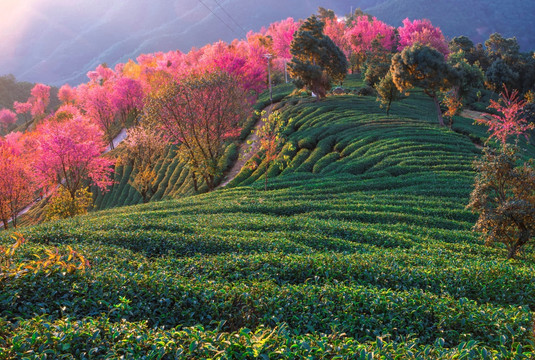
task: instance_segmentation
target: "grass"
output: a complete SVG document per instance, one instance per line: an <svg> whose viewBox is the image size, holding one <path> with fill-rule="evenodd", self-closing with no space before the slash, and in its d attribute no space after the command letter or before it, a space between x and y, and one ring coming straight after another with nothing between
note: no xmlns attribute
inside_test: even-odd
<svg viewBox="0 0 535 360"><path fill-rule="evenodd" d="M338 96L318 102L285 98L282 115L295 119L287 133L296 150L285 150L291 164L269 182L269 191L263 191L262 170L244 169L229 188L196 196L106 210L64 221L23 229L28 242L17 255L17 262L54 245L61 249L71 246L88 257L92 268L84 273L65 274L61 271L0 280L0 358L54 356L97 358L289 358L457 358L531 358L535 293L533 278L535 260L530 247L521 260L505 261L505 249L485 247L471 229L477 217L465 209L474 178L471 163L480 152L467 136L437 126L432 102L419 91L394 105L388 118L372 97ZM181 173L164 177L181 180Z"/></svg>

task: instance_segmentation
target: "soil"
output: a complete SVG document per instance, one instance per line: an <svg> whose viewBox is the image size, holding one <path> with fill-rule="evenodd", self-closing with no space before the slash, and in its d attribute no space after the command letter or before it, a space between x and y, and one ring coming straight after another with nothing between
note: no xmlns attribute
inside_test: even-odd
<svg viewBox="0 0 535 360"><path fill-rule="evenodd" d="M222 181L216 188L216 189L224 187L238 175L244 165L258 152L260 145L258 138L256 134L256 130L260 128L264 124L264 120L271 114L272 108L275 105L273 104L265 108L265 115L256 123L252 132L240 146L239 151L239 155L238 159L227 173Z"/></svg>

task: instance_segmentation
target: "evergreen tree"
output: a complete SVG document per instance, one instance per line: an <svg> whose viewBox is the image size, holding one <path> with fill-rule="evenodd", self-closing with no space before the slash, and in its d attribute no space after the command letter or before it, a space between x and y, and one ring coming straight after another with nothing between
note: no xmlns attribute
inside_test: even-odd
<svg viewBox="0 0 535 360"><path fill-rule="evenodd" d="M426 94L433 99L437 110L438 120L441 126L445 126L437 94L441 91L447 91L458 82L458 74L452 67L447 64L443 54L431 47L417 43L406 48L400 53L396 54L393 58L390 70L392 74L394 84L402 92L415 87L421 87Z"/></svg>
<svg viewBox="0 0 535 360"><path fill-rule="evenodd" d="M396 86L393 81L391 72L388 72L376 85L376 90L378 94L377 100L381 102L381 107L385 105L387 114L388 116L391 107L391 103L399 99L402 95Z"/></svg>
<svg viewBox="0 0 535 360"><path fill-rule="evenodd" d="M315 15L311 15L304 23L296 33L292 42L290 51L292 55L292 59L288 66L289 71L297 87L306 87L317 95L319 99L324 98L331 86L330 81L342 82L346 75L348 66L346 57L343 53L334 43L329 37L323 34L324 23L318 19Z"/></svg>

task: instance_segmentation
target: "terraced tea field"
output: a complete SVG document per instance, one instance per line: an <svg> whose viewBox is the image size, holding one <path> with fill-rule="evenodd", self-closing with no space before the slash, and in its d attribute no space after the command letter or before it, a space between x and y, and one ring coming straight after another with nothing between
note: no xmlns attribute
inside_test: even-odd
<svg viewBox="0 0 535 360"><path fill-rule="evenodd" d="M436 126L432 102L418 91L394 105L388 118L372 97L338 96L319 102L287 97L280 106L284 116L294 118L287 137L293 145L282 152L291 158L285 169L270 168L269 191L263 191L263 167L245 168L227 188L203 195L106 210L75 219L23 229L28 242L17 255L18 261L55 244L63 251L69 245L87 257L92 268L85 272L28 275L0 281L0 358L78 358L293 359L353 358L358 359L511 359L533 358L533 314L535 304L534 257L530 247L520 260L505 261L505 249L485 247L471 229L476 216L465 209L473 182L472 160L480 153L467 136ZM10 242L4 234L2 244Z"/></svg>

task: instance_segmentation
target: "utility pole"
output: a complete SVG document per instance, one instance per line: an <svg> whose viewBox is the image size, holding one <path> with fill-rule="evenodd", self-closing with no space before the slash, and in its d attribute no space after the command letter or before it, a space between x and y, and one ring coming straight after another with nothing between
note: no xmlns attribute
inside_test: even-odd
<svg viewBox="0 0 535 360"><path fill-rule="evenodd" d="M269 90L270 92L270 101L272 105L273 103L272 90L271 77L270 64L270 60L273 55L268 53L263 56L267 59L268 71Z"/></svg>
<svg viewBox="0 0 535 360"><path fill-rule="evenodd" d="M285 78L285 83L288 83L287 68L287 60L285 57L284 62Z"/></svg>

